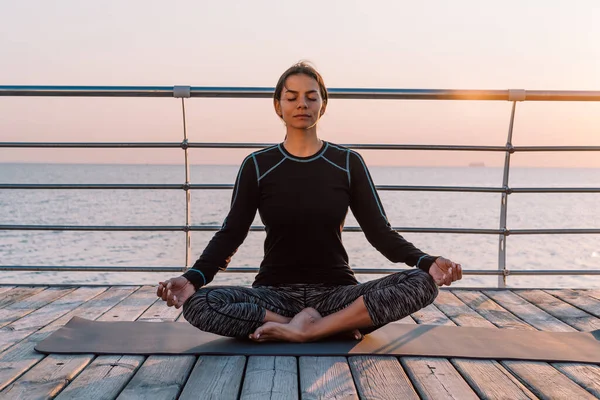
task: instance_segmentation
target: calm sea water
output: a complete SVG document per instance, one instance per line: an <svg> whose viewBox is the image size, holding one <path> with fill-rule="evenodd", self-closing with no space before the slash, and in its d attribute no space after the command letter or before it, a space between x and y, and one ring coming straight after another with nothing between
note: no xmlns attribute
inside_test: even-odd
<svg viewBox="0 0 600 400"><path fill-rule="evenodd" d="M121 225L183 225L185 221L185 193L177 190L0 190L0 224ZM181 232L100 232L14 231L0 230L0 265L159 266L182 266L185 262L185 234ZM500 194L413 192L385 192L379 194L392 225L406 227L499 228ZM0 183L180 183L184 181L183 166L138 165L0 164ZM554 228L600 228L600 194L511 194L508 203L508 228L513 229ZM507 265L509 269L600 269L600 235L528 235L507 237ZM442 255L461 263L465 269L496 269L498 261L498 235L420 234L407 233L402 235L429 254ZM376 184L490 186L501 186L502 172L501 168L470 168L370 167ZM153 284L172 275L163 273L41 272L0 272L0 283L40 283ZM511 170L510 187L600 187L600 169L515 169ZM192 195L192 224L220 225L229 208L231 190L193 190ZM368 244L362 233L344 233L344 241L353 267L403 267L391 263ZM558 277L508 277L509 287L600 287L600 277L586 276ZM191 170L192 183L232 183L235 178L238 166L193 166ZM230 266L258 266L262 256L263 232L251 232L231 262ZM197 258L212 236L213 232L192 232L192 259ZM220 273L214 282L226 284L251 284L253 277L249 274ZM462 280L459 286L497 286L497 277L468 277ZM357 226L355 219L350 215L345 225ZM377 275L361 275L359 281L371 279Z"/></svg>

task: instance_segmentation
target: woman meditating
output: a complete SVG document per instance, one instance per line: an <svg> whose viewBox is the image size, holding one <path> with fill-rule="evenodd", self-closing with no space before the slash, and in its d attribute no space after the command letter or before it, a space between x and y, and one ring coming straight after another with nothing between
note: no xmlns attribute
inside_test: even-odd
<svg viewBox="0 0 600 400"><path fill-rule="evenodd" d="M274 92L274 109L286 126L286 136L283 143L252 153L243 161L234 186L230 210L220 230L216 233L192 268L181 276L159 283L157 294L168 306L183 307L183 314L187 321L201 330L232 337L247 337L256 341L280 341L307 342L342 333L351 333L356 339L390 322L399 320L432 303L438 294L438 285L449 285L462 277L461 265L444 258L431 256L418 249L391 228L369 172L361 156L352 150L320 139L317 133L317 123L326 110L328 95L322 78L316 70L306 63L299 63L288 69L279 79ZM392 262L402 262L417 268L359 284L349 266L347 254L342 243L342 230L349 207L353 213L370 243ZM231 258L246 237L257 210L266 228L263 260L252 287L226 286L207 286L218 271L226 268Z"/></svg>

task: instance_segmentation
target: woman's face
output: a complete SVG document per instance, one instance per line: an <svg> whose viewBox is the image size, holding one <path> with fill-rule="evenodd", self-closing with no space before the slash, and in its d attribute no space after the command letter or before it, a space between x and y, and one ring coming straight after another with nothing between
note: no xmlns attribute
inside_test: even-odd
<svg viewBox="0 0 600 400"><path fill-rule="evenodd" d="M306 75L299 74L290 76L287 78L279 100L275 105L276 111L283 120L288 128L307 129L314 127L318 120L325 110L325 106L322 98L320 94L319 86L316 80Z"/></svg>

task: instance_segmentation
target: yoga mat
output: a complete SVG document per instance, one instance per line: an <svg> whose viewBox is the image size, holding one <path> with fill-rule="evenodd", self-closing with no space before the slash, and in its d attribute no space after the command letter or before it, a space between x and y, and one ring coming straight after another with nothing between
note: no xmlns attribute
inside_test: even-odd
<svg viewBox="0 0 600 400"><path fill-rule="evenodd" d="M310 356L340 355L344 356L361 355L385 355L520 360L533 360L553 362L577 362L600 363L600 330L589 332L546 332L519 330L429 325L389 324L365 336L363 340L334 340L301 344L276 342L259 343L241 339L227 338L201 331L185 322L99 322L76 317L37 345L35 349L42 353L75 354L115 354L160 355L171 354L220 355L277 355Z"/></svg>

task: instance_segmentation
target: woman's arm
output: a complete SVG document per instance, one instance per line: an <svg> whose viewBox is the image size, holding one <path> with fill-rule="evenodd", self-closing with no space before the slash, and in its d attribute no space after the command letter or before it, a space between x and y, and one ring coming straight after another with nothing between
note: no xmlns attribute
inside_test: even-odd
<svg viewBox="0 0 600 400"><path fill-rule="evenodd" d="M428 272L431 265L437 257L428 255L417 248L392 229L390 225L372 179L364 161L358 153L350 151L348 160L350 175L350 206L353 213L364 232L367 239L373 246L392 262L403 262L411 266L416 266L421 269Z"/></svg>
<svg viewBox="0 0 600 400"><path fill-rule="evenodd" d="M244 160L241 166L234 186L230 210L220 230L216 233L192 268L183 274L197 289L211 282L218 271L226 268L232 256L245 239L258 208L259 196L259 190L255 163L251 155Z"/></svg>

